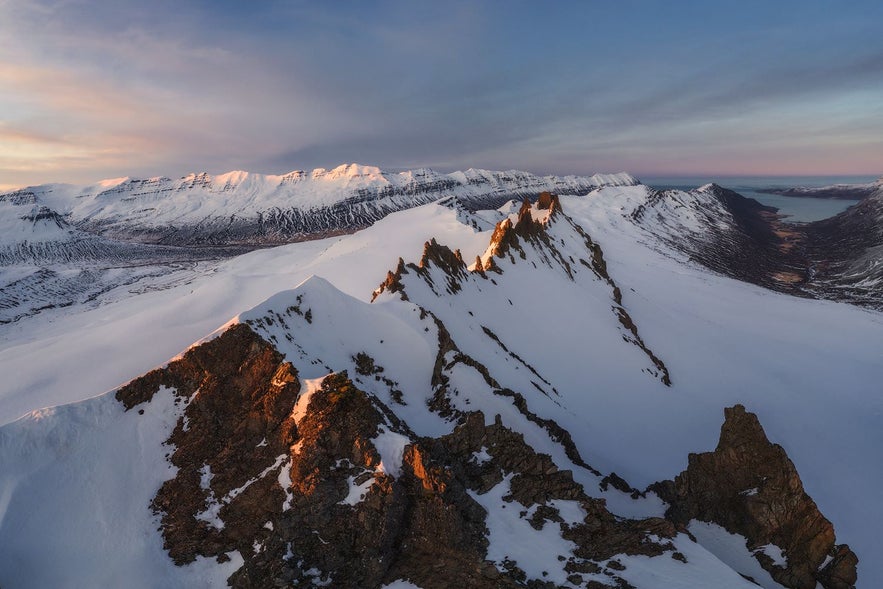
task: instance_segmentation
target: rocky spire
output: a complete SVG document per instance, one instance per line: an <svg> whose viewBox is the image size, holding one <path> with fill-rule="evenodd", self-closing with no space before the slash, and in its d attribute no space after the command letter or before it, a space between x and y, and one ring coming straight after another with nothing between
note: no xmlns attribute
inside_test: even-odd
<svg viewBox="0 0 883 589"><path fill-rule="evenodd" d="M817 584L826 589L851 589L856 581L857 556L845 545L835 545L834 529L805 491L795 467L781 446L769 442L756 416L739 404L727 409L716 451L689 455L688 468L673 480L652 486L671 505L666 516L683 525L694 519L719 524L731 532L744 536L762 567L768 571L776 582L793 589L816 589ZM783 566L778 565L759 548L772 544L784 551L788 562Z"/></svg>

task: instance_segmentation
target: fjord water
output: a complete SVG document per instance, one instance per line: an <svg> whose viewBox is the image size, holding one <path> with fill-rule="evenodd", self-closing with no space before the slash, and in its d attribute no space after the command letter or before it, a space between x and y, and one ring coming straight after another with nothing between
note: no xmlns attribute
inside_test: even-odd
<svg viewBox="0 0 883 589"><path fill-rule="evenodd" d="M861 184L875 181L877 176L728 176L716 177L672 176L670 177L639 177L643 183L658 189L674 189L689 190L712 182L734 191L746 197L755 199L765 205L776 207L788 222L811 222L834 216L859 201L786 196L757 192L765 188L818 187L840 184Z"/></svg>

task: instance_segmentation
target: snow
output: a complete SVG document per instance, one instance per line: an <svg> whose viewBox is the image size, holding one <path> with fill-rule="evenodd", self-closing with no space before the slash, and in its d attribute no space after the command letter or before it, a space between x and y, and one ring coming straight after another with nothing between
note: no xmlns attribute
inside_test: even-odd
<svg viewBox="0 0 883 589"><path fill-rule="evenodd" d="M313 379L303 379L300 392L292 412L292 417L295 422L297 426L305 416L312 396L316 391L320 389L325 377Z"/></svg>
<svg viewBox="0 0 883 589"><path fill-rule="evenodd" d="M737 534L733 534L716 524L694 520L688 526L688 530L695 536L699 544L729 566L734 570L753 579L765 589L781 589L781 585L774 581L768 572L760 566L760 564L748 548L746 538Z"/></svg>
<svg viewBox="0 0 883 589"><path fill-rule="evenodd" d="M404 448L411 443L408 437L398 433L389 431L381 426L378 435L371 441L381 457L381 461L377 469L395 478L400 477Z"/></svg>
<svg viewBox="0 0 883 589"><path fill-rule="evenodd" d="M479 451L472 454L472 460L474 460L477 465L482 465L488 461L492 458L488 452L487 453L487 448L483 446Z"/></svg>
<svg viewBox="0 0 883 589"><path fill-rule="evenodd" d="M301 243L251 252L219 265L214 271L190 282L128 298L94 309L73 308L58 316L32 318L22 323L0 326L0 372L17 375L15 380L0 384L0 425L36 409L80 400L111 389L166 362L238 314L287 287L294 287L315 273L326 278L345 293L366 302L389 269L394 268L399 255L421 251L423 243L432 235L467 252L483 249L489 238L458 222L454 211L435 204L398 213L389 223L386 219L355 235ZM112 358L113 362L96 362L95 358ZM91 366L89 371L80 370L82 366ZM325 375L316 373L311 378Z"/></svg>
<svg viewBox="0 0 883 589"><path fill-rule="evenodd" d="M398 580L391 583L383 585L381 589L421 589L420 587L414 584L409 581L403 580Z"/></svg>
<svg viewBox="0 0 883 589"><path fill-rule="evenodd" d="M564 569L566 558L570 557L576 546L573 542L563 539L557 523L549 522L540 530L534 529L525 517L519 516L523 508L518 502L505 502L504 497L509 495L512 476L510 473L498 484L482 496L470 490L469 495L487 511L488 545L487 559L496 563L499 569L503 570L502 563L507 560L513 561L531 578L544 579L561 585L572 586L566 582L568 574ZM558 556L565 556L565 561L559 560ZM543 549L537 550L540 545Z"/></svg>
<svg viewBox="0 0 883 589"><path fill-rule="evenodd" d="M640 555L617 555L614 559L624 566L625 570L616 573L638 589L709 589L757 589L758 585L741 577L737 571L699 544L695 543L682 533L673 540L674 548L686 558L687 564L677 560L666 554L658 557L651 557ZM779 585L774 585L775 589L783 589ZM766 589L771 587L763 585Z"/></svg>
<svg viewBox="0 0 883 589"><path fill-rule="evenodd" d="M455 296L436 300L431 288L409 281L410 304L386 295L369 305L370 295L399 258L416 261L428 237L461 250L466 261L485 251L490 235L463 224L455 211L435 204L397 213L354 235L257 251L225 262L188 284L117 300L98 309L72 308L0 328L0 371L15 377L0 383L0 541L9 557L0 561L0 585L62 586L65 571L91 586L112 586L138 579L149 586L217 586L240 564L201 561L177 570L167 558L148 504L161 483L172 475L162 445L179 414L164 391L137 420L110 396L88 399L169 360L222 325L280 315L286 323L254 328L275 343L296 368L307 392L331 371L347 370L358 386L384 402L419 435L441 436L454 426L426 409L438 335L432 318L421 319L416 303L427 306L443 320L460 349L480 361L501 384L523 394L529 410L568 429L583 459L604 473L615 471L636 488L677 475L686 465L688 453L714 449L725 407L738 402L757 413L771 441L782 445L797 467L809 495L859 557L859 589L883 586L880 537L868 522L883 521L883 476L876 450L883 446L883 403L878 384L883 378L883 315L844 304L793 298L712 274L669 249L663 240L702 229L707 219L686 204L699 202L713 218L714 199L700 193L674 193L659 205L663 218L647 218L640 227L626 217L649 196L644 186L619 186L597 190L585 197L561 197L563 209L602 246L609 270L644 341L669 367L674 385L666 387L648 372L648 357L622 337L608 286L579 264L573 282L557 264L532 251L491 280L474 279ZM687 565L671 558L615 557L628 567L621 575L637 587L751 587L734 570L759 578L759 566L743 540L696 521L690 525L699 545L680 535L674 545L689 559ZM599 491L599 477L572 463L544 429L526 419L505 396L495 395L476 369L459 363L447 372L453 406L462 410L484 410L488 424L497 416L584 485L588 494L605 498L612 512L624 516L660 515L666 506L653 494L636 502L617 490ZM502 501L509 484L505 482L475 500L487 508L493 561L509 558L552 581L564 574L556 556L572 549L551 523L538 532L518 516L519 507ZM375 441L385 472L397 477L407 437L384 429ZM355 371L354 355L367 352L394 386ZM318 175L322 182L358 183L376 171L356 169ZM551 230L565 257L581 253L558 221ZM231 175L222 181L257 189L264 180ZM277 463L280 486L290 488L289 463ZM285 310L294 305L311 311L312 321ZM362 493L351 479L347 501L358 501ZM578 507L561 503L568 520L579 518ZM309 394L302 394L295 410L302 419ZM29 411L75 401L83 402L40 411L13 422ZM462 178L487 179L485 172L469 170ZM492 220L515 211L511 208L481 216ZM401 389L405 405L394 402L391 388ZM309 177L292 176L286 183L319 182ZM482 325L495 334L507 350L490 340ZM95 545L80 546L81 537L95 538ZM529 549L548 541L549 551ZM767 546L770 558L786 557Z"/></svg>
<svg viewBox="0 0 883 589"><path fill-rule="evenodd" d="M362 501L375 481L374 477L368 478L360 484L356 484L354 481L357 476L350 476L348 479L349 490L347 496L338 503L353 506Z"/></svg>
<svg viewBox="0 0 883 589"><path fill-rule="evenodd" d="M294 497L291 491L292 482L291 475L291 462L290 460L282 464L277 478L277 482L285 493L286 497L283 501L282 510L286 511L291 508Z"/></svg>
<svg viewBox="0 0 883 589"><path fill-rule="evenodd" d="M318 168L309 173L299 170L280 175L266 175L234 170L214 176L204 172L191 174L176 180L160 177L145 179L119 178L81 187L61 184L35 186L25 189L35 194L37 202L76 222L127 232L167 227L225 224L234 218L256 220L259 215L270 215L292 210L313 211L351 200L354 212L365 206L366 198L383 207L402 208L413 202L428 202L444 196L481 197L500 193L549 190L585 192L601 185L626 185L638 182L626 173L590 176L541 177L515 170L506 171L472 170L443 174L427 168L400 172L384 171L377 167L351 163L329 170Z"/></svg>
<svg viewBox="0 0 883 589"><path fill-rule="evenodd" d="M779 546L772 544L767 544L754 550L755 554L761 552L770 558L775 566L784 568L788 566L787 558L784 553L784 552Z"/></svg>
<svg viewBox="0 0 883 589"><path fill-rule="evenodd" d="M397 302L393 304L369 304L345 294L320 277L311 277L292 290L279 293L258 306L239 316L238 321L251 321L252 328L269 341L276 343L278 348L297 368L301 379L324 378L329 372L346 370L359 388L375 395L387 405L396 405L398 414L419 435L437 436L449 432L453 426L427 409L426 402L431 395L430 382L436 354L438 337L435 325L429 317L421 319L419 310L413 305ZM355 358L360 353L369 352L377 366L383 367L382 377L395 384L391 387L386 381L358 373ZM404 405L398 404L393 398L391 389L402 390ZM311 323L305 320L306 310L311 312ZM272 324L258 323L264 318L271 318ZM328 329L329 324L346 327ZM294 309L299 307L301 315Z"/></svg>
<svg viewBox="0 0 883 589"><path fill-rule="evenodd" d="M607 458L588 461L601 470L614 470L638 488L684 469L688 451L710 451L716 446L723 407L740 402L757 414L770 440L783 446L795 464L808 494L815 500L823 514L834 523L838 541L850 544L860 558L858 588L883 585L883 569L872 557L883 549L880 539L866 523L883 519L883 505L876 499L883 484L883 472L871 449L883 447L883 402L877 385L883 377L883 314L838 303L795 298L719 276L639 244L649 237L612 211L634 200L641 187L602 189L584 199L561 197L564 210L575 216L604 249L610 273L623 287L624 302L649 346L658 351L673 375L674 385L671 393L660 396L635 393L607 396L583 431L595 440L590 446L604 449ZM844 485L850 486L851 501L843 501ZM615 438L617 444L602 445Z"/></svg>
<svg viewBox="0 0 883 589"><path fill-rule="evenodd" d="M215 587L225 585L227 577L244 563L239 553L230 553L232 560L223 564L203 558L183 567L175 566L163 548L161 537L156 532L158 521L149 509L150 502L164 480L172 477L175 471L164 458L169 449L163 445L183 408L175 404L172 390L160 390L150 403L140 405L143 416L136 411L124 412L121 404L110 394L78 403L37 411L0 429L0 472L3 478L0 496L0 545L4 546L0 565L0 581L8 587Z"/></svg>

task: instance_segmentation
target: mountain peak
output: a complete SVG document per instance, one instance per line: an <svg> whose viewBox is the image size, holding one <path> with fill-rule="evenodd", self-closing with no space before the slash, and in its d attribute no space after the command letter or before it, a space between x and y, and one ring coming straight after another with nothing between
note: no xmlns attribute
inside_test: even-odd
<svg viewBox="0 0 883 589"><path fill-rule="evenodd" d="M349 179L356 178L367 178L374 179L384 176L383 170L375 166L364 165L356 163L349 163L340 165L333 169L322 174L325 178L332 180L343 178ZM313 176L317 177L316 170L314 170Z"/></svg>
<svg viewBox="0 0 883 589"><path fill-rule="evenodd" d="M745 536L761 566L778 582L787 587L823 587L827 589L839 589L855 585L857 558L847 545L835 545L834 527L819 511L815 503L806 493L796 469L782 447L769 441L756 415L747 411L742 404L724 409L725 418L715 451L690 455L688 468L671 482L657 484L656 488L671 505L667 515L677 522L686 524L693 520L718 524L730 532ZM768 552L756 547L775 546L788 555L784 565L770 557Z"/></svg>

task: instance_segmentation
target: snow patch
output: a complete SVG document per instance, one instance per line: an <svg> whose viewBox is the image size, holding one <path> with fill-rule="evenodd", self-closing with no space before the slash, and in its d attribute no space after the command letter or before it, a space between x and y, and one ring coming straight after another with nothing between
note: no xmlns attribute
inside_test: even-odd
<svg viewBox="0 0 883 589"><path fill-rule="evenodd" d="M478 465L482 465L492 459L491 455L487 452L487 447L483 446L480 450L472 453L471 460L473 461Z"/></svg>
<svg viewBox="0 0 883 589"><path fill-rule="evenodd" d="M785 568L788 566L788 562L783 550L778 546L774 544L767 544L757 548L752 552L755 554L762 553L769 557L773 562L774 565L778 567Z"/></svg>
<svg viewBox="0 0 883 589"><path fill-rule="evenodd" d="M277 479L278 483L284 492L286 496L283 501L282 510L283 512L288 511L291 507L294 497L291 491L292 481L290 474L291 464L290 460L281 467Z"/></svg>
<svg viewBox="0 0 883 589"><path fill-rule="evenodd" d="M314 379L307 379L303 381L302 388L291 414L297 426L306 415L310 400L313 394L317 391L321 389L322 383L328 375Z"/></svg>
<svg viewBox="0 0 883 589"><path fill-rule="evenodd" d="M765 589L781 589L781 585L774 581L770 575L760 564L748 548L746 538L740 535L731 533L717 524L692 520L688 526L689 532L695 536L699 544L735 571L752 578Z"/></svg>
<svg viewBox="0 0 883 589"><path fill-rule="evenodd" d="M540 530L534 529L526 519L520 516L523 507L518 502L507 502L503 498L509 494L511 482L514 475L510 472L501 482L484 494L468 491L471 497L487 511L488 543L487 559L494 562L501 571L505 560L514 561L529 577L553 582L561 585L567 583L568 573L563 569L566 559L571 556L576 546L573 542L566 540L561 537L559 524L550 521ZM574 510L566 507L570 516L574 516ZM564 556L564 560L559 560L559 556Z"/></svg>
<svg viewBox="0 0 883 589"><path fill-rule="evenodd" d="M354 506L362 501L375 481L375 477L369 477L359 485L354 482L357 476L350 476L348 479L349 490L347 496L338 503L341 504L345 504L350 506Z"/></svg>
<svg viewBox="0 0 883 589"><path fill-rule="evenodd" d="M410 439L404 435L389 431L380 425L378 435L371 441L375 448L380 455L381 461L377 470L396 478L400 475L403 458L404 447L411 443Z"/></svg>

